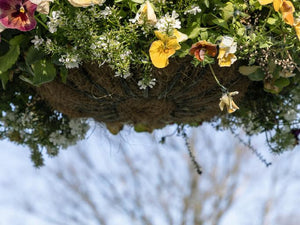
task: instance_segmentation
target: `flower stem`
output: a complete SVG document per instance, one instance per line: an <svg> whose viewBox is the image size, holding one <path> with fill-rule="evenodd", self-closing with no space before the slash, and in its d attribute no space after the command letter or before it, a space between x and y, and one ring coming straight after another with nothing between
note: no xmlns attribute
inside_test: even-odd
<svg viewBox="0 0 300 225"><path fill-rule="evenodd" d="M47 30L48 30L48 26L42 21L37 17L34 18L38 21L39 25L40 24Z"/></svg>
<svg viewBox="0 0 300 225"><path fill-rule="evenodd" d="M216 82L221 88L223 92L227 92L227 88L225 87L221 84L216 76L214 71L211 65L212 64L208 64L210 68L212 74Z"/></svg>

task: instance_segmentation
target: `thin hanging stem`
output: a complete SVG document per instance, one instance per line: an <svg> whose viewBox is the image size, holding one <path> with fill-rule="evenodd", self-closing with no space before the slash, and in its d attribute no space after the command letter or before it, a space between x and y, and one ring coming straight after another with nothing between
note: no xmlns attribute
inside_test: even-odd
<svg viewBox="0 0 300 225"><path fill-rule="evenodd" d="M216 76L212 67L211 64L208 64L210 68L212 74L216 82L221 88L223 92L227 92L227 88L225 87L221 84Z"/></svg>

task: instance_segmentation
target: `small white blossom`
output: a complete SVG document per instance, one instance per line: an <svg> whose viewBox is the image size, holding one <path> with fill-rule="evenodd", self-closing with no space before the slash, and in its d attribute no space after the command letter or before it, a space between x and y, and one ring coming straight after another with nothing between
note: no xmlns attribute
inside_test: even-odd
<svg viewBox="0 0 300 225"><path fill-rule="evenodd" d="M50 18L49 16L50 21L46 23L49 29L50 34L51 33L55 33L57 31L57 27L61 26L63 24L62 17L63 13L59 11L53 11L51 14Z"/></svg>
<svg viewBox="0 0 300 225"><path fill-rule="evenodd" d="M100 15L105 19L111 15L112 13L112 11L110 7L106 6L105 9L100 12Z"/></svg>
<svg viewBox="0 0 300 225"><path fill-rule="evenodd" d="M59 60L59 61L65 65L65 67L69 69L74 68L78 68L81 61L78 55L74 54L71 54L67 53L66 55L62 55Z"/></svg>
<svg viewBox="0 0 300 225"><path fill-rule="evenodd" d="M155 26L159 31L164 32L168 34L168 33L173 32L174 29L180 29L181 27L181 23L179 19L177 19L179 15L175 12L177 11L173 11L171 17L168 12L164 17L163 17L159 19Z"/></svg>
<svg viewBox="0 0 300 225"><path fill-rule="evenodd" d="M34 48L38 49L44 42L44 39L42 38L40 38L36 35L35 35L33 40L30 40L32 41L30 42L34 44Z"/></svg>
<svg viewBox="0 0 300 225"><path fill-rule="evenodd" d="M191 8L185 11L184 14L186 15L187 14L191 14L196 15L196 14L201 12L201 8L200 10L199 6L198 6L195 5L191 6Z"/></svg>
<svg viewBox="0 0 300 225"><path fill-rule="evenodd" d="M148 79L143 79L139 81L138 80L138 85L140 89L146 89L148 87L152 88L154 87L156 83L156 79L154 78L150 80Z"/></svg>

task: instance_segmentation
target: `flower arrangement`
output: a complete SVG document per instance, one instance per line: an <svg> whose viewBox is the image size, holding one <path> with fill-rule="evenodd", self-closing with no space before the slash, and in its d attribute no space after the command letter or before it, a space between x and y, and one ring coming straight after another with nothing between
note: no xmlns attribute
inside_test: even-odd
<svg viewBox="0 0 300 225"><path fill-rule="evenodd" d="M50 138L58 134L71 135L72 143L84 137L83 133L86 129L86 122L82 122L82 128L77 135L69 125L74 117L92 117L101 122L105 122L112 133L117 133L127 123L134 125L138 130L147 131L172 123L197 124L213 118L195 116L196 111L190 112L191 119L178 117L174 120L163 118L160 123L150 128L146 121L137 117L128 120L128 105L132 107L131 111L157 111L156 119L164 113L160 109L161 99L167 99L178 79L188 89L194 88L193 83L201 71L207 71L208 86L214 81L218 88L215 104L222 111L226 105L228 114L217 114L221 121L217 126L230 127L238 126L244 127L249 135L259 132L266 132L270 134L268 142L274 152L280 152L293 147L298 139L296 132L299 128L299 102L300 46L300 2L283 0L181 0L175 1L150 0L0 0L0 30L1 34L0 53L0 76L3 88L2 95L1 117L2 137L7 137L16 142L29 145L37 155L44 146L51 152L58 152L59 147L67 147L62 143L57 143ZM60 96L68 98L66 93L81 85L81 96L85 95L101 103L100 108L110 108L110 100L118 103L116 115L126 110L126 119L114 120L110 118L115 114L98 116L95 110L86 116L81 108L76 114L70 109L63 109L65 103L60 99L48 100L59 91L50 88L58 88L71 83L73 87ZM133 108L132 98L125 107L119 102L126 101L118 93L116 79L126 94L143 103ZM238 80L247 78L244 87L239 91L233 80L227 82L226 73L232 73ZM106 80L107 85L114 86L108 91L98 83L94 85L95 89L83 86L91 80ZM174 90L174 101L187 91L178 84L177 95ZM188 67L188 73L196 71L193 76L183 72L179 75L173 68L176 63L178 71ZM68 99L77 108L84 105L76 94L78 101ZM17 122L16 115L26 115L26 122ZM159 89L155 99L146 98ZM28 122L28 118L35 121L36 126L32 127ZM241 95L238 106L232 99ZM162 88L162 77L169 82ZM85 76L98 70L99 75ZM168 103L168 109L173 109L172 103ZM30 129L25 135L21 132ZM41 128L48 124L47 130ZM37 139L40 144L33 144Z"/></svg>

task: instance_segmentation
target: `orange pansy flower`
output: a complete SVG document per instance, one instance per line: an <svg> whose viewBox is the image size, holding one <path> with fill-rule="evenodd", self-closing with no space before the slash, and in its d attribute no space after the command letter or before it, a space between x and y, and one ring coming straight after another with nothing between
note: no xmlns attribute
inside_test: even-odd
<svg viewBox="0 0 300 225"><path fill-rule="evenodd" d="M205 54L206 54L212 57L215 57L217 53L217 45L210 43L204 40L205 41L200 41L192 45L191 49L190 50L190 54L195 56L200 62L204 60L204 58Z"/></svg>

